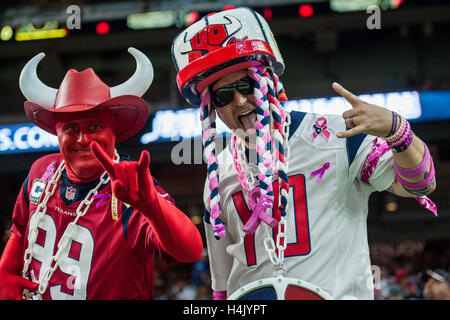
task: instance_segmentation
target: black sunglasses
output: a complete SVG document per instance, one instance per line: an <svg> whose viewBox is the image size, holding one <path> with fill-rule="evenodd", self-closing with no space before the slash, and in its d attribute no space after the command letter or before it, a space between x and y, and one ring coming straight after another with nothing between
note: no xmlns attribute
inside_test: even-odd
<svg viewBox="0 0 450 320"><path fill-rule="evenodd" d="M230 103L234 98L234 91L236 90L240 93L244 95L250 94L254 92L254 80L248 76L240 79L232 83L220 88L215 91L212 90L213 85L210 86L211 96L211 100L213 104L216 108L220 108Z"/></svg>

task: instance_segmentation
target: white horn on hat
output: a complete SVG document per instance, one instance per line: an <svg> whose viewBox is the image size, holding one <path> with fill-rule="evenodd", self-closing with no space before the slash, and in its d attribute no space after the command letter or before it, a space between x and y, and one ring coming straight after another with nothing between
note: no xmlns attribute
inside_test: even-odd
<svg viewBox="0 0 450 320"><path fill-rule="evenodd" d="M128 53L132 54L136 61L136 70L132 76L128 80L121 84L110 88L111 98L116 97L122 95L134 95L141 96L147 91L151 84L153 80L154 74L153 68L151 63L147 56L140 51L132 47L128 49Z"/></svg>
<svg viewBox="0 0 450 320"><path fill-rule="evenodd" d="M50 87L46 85L38 78L37 73L37 66L41 60L45 57L45 54L42 52L32 58L24 67L21 72L19 80L19 85L22 92L26 99L35 103L39 104L43 106L49 107L54 105L57 93L58 90Z"/></svg>

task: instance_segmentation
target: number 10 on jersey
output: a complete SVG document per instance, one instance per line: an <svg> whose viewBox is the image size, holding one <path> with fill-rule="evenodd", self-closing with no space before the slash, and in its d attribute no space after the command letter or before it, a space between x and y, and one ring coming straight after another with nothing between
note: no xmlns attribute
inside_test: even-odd
<svg viewBox="0 0 450 320"><path fill-rule="evenodd" d="M298 174L289 177L290 195L290 201L289 206L294 209L289 210L286 217L287 221L286 226L287 228L288 238L291 242L288 243L285 251L285 257L304 255L308 255L311 249L308 215L307 206L305 178L304 174ZM233 199L235 207L244 225L252 215L244 199L242 192L233 193ZM244 238L244 244L248 267L257 264L254 234L246 234ZM274 204L273 215L275 219L280 220L281 214L277 206L279 194L278 180L273 183L274 196L276 200ZM273 228L273 238L275 242L278 232L278 228ZM295 239L293 240L292 235Z"/></svg>

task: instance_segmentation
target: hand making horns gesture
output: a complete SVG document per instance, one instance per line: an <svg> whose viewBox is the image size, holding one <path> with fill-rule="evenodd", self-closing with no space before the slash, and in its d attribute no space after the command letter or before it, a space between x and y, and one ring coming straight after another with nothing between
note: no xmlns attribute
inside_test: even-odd
<svg viewBox="0 0 450 320"><path fill-rule="evenodd" d="M149 167L150 159L150 153L144 149L141 154L138 162L134 161L123 161L115 164L98 143L92 142L90 146L91 150L102 166L107 172L111 180L113 194L120 200L145 213L146 206L156 202L156 192Z"/></svg>
<svg viewBox="0 0 450 320"><path fill-rule="evenodd" d="M337 133L338 138L347 138L362 133L376 136L385 137L388 135L392 126L392 112L386 108L365 102L339 84L335 82L331 86L336 92L342 96L351 104L352 108L344 112L342 116L348 129L347 131Z"/></svg>

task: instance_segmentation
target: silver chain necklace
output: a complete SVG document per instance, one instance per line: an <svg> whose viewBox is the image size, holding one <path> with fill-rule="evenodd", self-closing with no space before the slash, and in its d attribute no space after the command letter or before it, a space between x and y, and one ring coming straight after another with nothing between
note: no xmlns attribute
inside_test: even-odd
<svg viewBox="0 0 450 320"><path fill-rule="evenodd" d="M287 246L286 231L286 220L284 216L281 216L278 226L278 232L276 241L276 245L270 233L270 228L267 224L262 224L264 229L265 235L263 242L266 251L272 264L275 266L275 276L285 275L284 260L284 252ZM250 190L253 190L256 184L253 174L249 171L246 163L245 146L243 140L237 137L236 144L237 160L241 166L245 175L245 178ZM289 136L290 114L286 111L286 120L283 126L284 135L283 138L283 144L285 152L285 159L286 173L288 166L288 155L289 149L287 141ZM278 249L278 256L276 253L276 249Z"/></svg>
<svg viewBox="0 0 450 320"><path fill-rule="evenodd" d="M75 220L69 223L57 245L58 249L55 255L50 258L50 262L41 279L39 279L39 285L37 295L26 293L26 297L31 297L35 300L41 300L43 295L47 289L50 280L59 265L62 252L67 249L74 236L75 226L80 218L86 214L95 198L94 197L102 185L108 183L110 179L106 171L101 176L97 185L89 191L84 200L81 201L76 210L76 215ZM37 218L36 224L32 227L30 229L28 236L28 247L25 251L24 256L24 264L22 272L22 276L29 280L28 275L29 266L32 260L32 256L33 248L37 240L38 234L38 227L46 213L48 200L53 196L57 188L62 173L65 169L65 161L63 160L48 183L45 190L45 196L43 200L38 206L35 213ZM114 162L119 163L119 156L116 149Z"/></svg>

